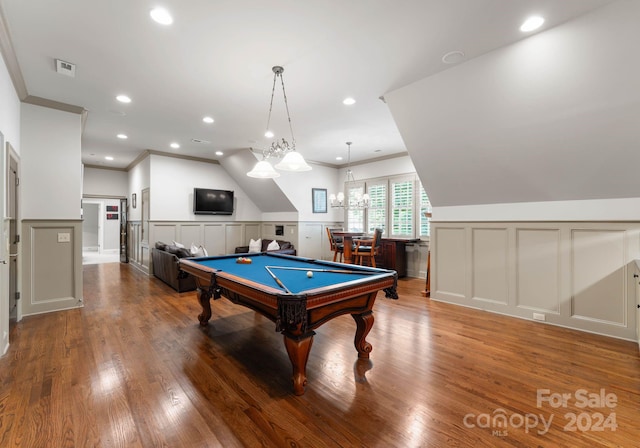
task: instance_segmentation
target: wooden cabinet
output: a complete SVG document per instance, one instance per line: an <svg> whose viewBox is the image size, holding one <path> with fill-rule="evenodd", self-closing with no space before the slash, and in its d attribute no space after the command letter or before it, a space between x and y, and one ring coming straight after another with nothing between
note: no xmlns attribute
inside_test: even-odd
<svg viewBox="0 0 640 448"><path fill-rule="evenodd" d="M395 270L398 274L399 278L407 276L407 261L406 244L417 243L420 239L404 239L382 238L381 249L379 254L376 258L377 267L387 269Z"/></svg>

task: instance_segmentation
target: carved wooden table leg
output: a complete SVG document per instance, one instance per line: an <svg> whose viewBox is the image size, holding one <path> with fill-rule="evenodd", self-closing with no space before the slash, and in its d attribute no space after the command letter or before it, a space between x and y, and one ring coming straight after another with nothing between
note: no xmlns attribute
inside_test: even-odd
<svg viewBox="0 0 640 448"><path fill-rule="evenodd" d="M202 308L202 313L197 316L201 326L206 326L212 314L210 303L211 295L209 291L202 288L197 288L197 294L198 300Z"/></svg>
<svg viewBox="0 0 640 448"><path fill-rule="evenodd" d="M356 322L357 326L354 343L355 347L358 352L358 358L369 359L369 354L372 350L372 345L365 340L374 323L374 319L372 311L368 311L361 314L352 314L352 316Z"/></svg>
<svg viewBox="0 0 640 448"><path fill-rule="evenodd" d="M312 332L299 336L289 335L285 334L284 337L285 346L292 364L293 370L293 386L295 395L303 395L304 393L307 382L306 371L306 366L313 340L314 332Z"/></svg>

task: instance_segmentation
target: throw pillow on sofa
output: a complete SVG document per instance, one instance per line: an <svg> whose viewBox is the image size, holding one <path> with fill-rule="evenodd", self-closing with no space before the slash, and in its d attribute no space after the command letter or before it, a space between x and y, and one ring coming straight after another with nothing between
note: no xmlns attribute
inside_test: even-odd
<svg viewBox="0 0 640 448"><path fill-rule="evenodd" d="M203 257L208 256L208 254L206 250L202 245L198 246L196 246L192 243L190 250L192 258L193 257Z"/></svg>
<svg viewBox="0 0 640 448"><path fill-rule="evenodd" d="M279 250L280 248L280 246L276 240L272 240L268 245L266 249L268 251L275 250Z"/></svg>
<svg viewBox="0 0 640 448"><path fill-rule="evenodd" d="M185 258L190 257L192 256L189 249L184 248L180 248L174 245L167 245L165 249L165 251L175 255L179 258Z"/></svg>
<svg viewBox="0 0 640 448"><path fill-rule="evenodd" d="M257 253L261 251L262 241L261 239L255 240L251 239L249 244L249 248L248 252L251 253Z"/></svg>

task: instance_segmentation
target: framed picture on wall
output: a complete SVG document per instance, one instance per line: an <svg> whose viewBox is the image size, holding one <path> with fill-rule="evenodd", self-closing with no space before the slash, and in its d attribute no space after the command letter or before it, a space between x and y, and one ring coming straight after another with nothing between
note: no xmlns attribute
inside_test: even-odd
<svg viewBox="0 0 640 448"><path fill-rule="evenodd" d="M327 213L327 189L312 188L312 213Z"/></svg>

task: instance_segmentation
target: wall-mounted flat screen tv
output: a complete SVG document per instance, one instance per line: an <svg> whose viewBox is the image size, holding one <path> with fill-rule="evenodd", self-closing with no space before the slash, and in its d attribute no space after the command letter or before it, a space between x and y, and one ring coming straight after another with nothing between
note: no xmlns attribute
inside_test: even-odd
<svg viewBox="0 0 640 448"><path fill-rule="evenodd" d="M234 191L213 189L194 188L193 203L193 208L194 214L230 215L233 214L234 200Z"/></svg>

